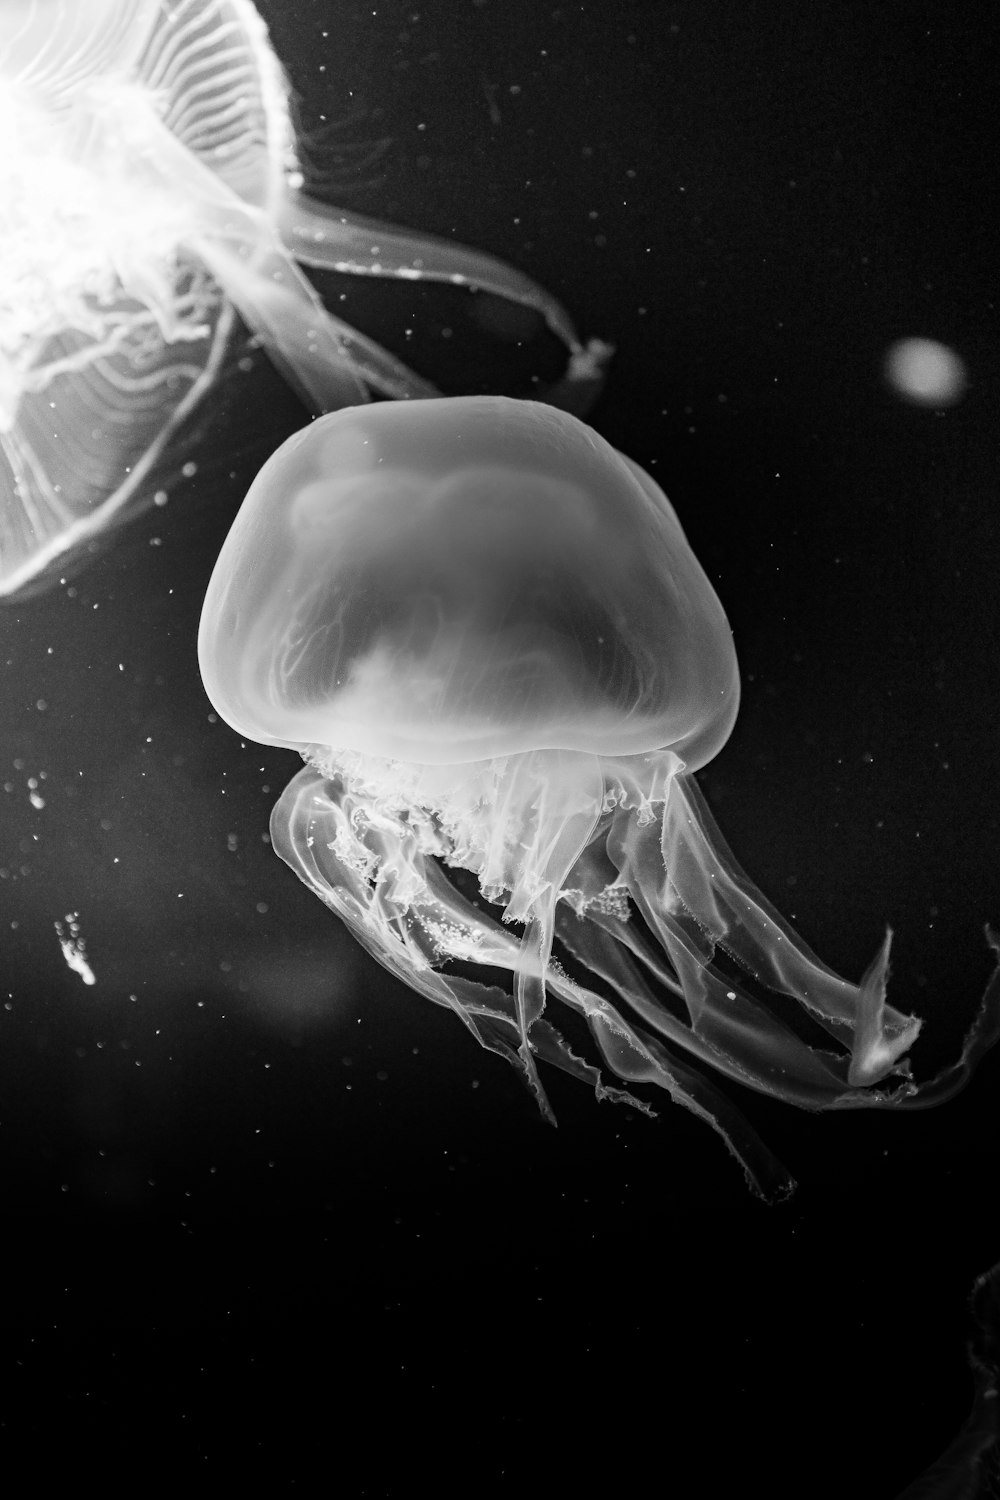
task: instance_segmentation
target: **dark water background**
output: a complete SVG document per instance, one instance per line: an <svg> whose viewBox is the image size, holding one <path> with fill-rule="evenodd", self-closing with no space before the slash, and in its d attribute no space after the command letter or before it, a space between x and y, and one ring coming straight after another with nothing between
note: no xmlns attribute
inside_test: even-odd
<svg viewBox="0 0 1000 1500"><path fill-rule="evenodd" d="M968 1412L963 1306L973 1278L1000 1257L996 1218L1000 1052L989 1057L965 1096L938 1113L811 1117L749 1094L738 1101L801 1183L791 1203L770 1210L752 1198L717 1139L668 1103L656 1124L550 1077L560 1130L545 1128L518 1079L453 1020L387 977L267 848L268 812L299 763L291 754L245 745L209 712L194 658L199 606L218 549L256 468L305 415L261 356L225 379L187 453L198 469L64 588L0 613L1 1096L7 1435L39 1446L64 1436L71 1454L173 1455L193 1475L223 1476L244 1458L270 1487L303 1489L367 1495L579 1492L653 1482L661 1493L893 1496L943 1449ZM737 857L828 963L858 977L890 922L896 931L891 998L927 1020L913 1063L921 1077L955 1054L991 968L981 925L1000 921L996 739L998 680L996 57L989 11L934 3L833 7L619 0L615 3L260 1L296 90L312 175L332 202L482 246L517 264L562 297L583 329L619 349L594 425L663 484L730 615L744 677L744 704L732 741L700 780ZM483 300L326 278L329 302L451 390L523 390L528 372L559 369L558 349L512 347L515 324ZM904 405L880 379L886 346L908 334L940 338L967 362L969 394L946 413ZM55 928L74 912L96 985L66 966ZM338 158L338 146L387 140L376 162Z"/></svg>

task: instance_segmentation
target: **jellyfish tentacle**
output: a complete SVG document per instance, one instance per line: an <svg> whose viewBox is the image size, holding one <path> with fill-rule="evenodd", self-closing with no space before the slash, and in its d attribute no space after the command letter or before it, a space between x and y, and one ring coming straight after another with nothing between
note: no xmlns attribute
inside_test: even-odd
<svg viewBox="0 0 1000 1500"><path fill-rule="evenodd" d="M314 411L323 412L368 400L365 373L385 395L430 397L438 392L363 334L351 340L365 362L358 370L344 348L345 326L327 312L307 277L300 271L264 210L242 199L226 181L185 148L143 95L137 93L126 113L137 170L156 186L163 200L185 204L186 224L178 228L179 244L186 244L210 269L252 331L260 335L277 364ZM130 286L127 271L122 284Z"/></svg>
<svg viewBox="0 0 1000 1500"><path fill-rule="evenodd" d="M622 886L616 899L608 899L607 870L598 869L604 851L593 845L573 873L573 883L589 885L588 893L568 892L575 919L564 908L556 927L560 943L608 981L647 1025L739 1082L810 1110L932 1108L959 1093L984 1055L1000 1038L1000 936L987 926L987 939L998 960L957 1059L928 1080L914 1082L904 1052L912 1045L922 1024L885 1004L891 929L858 986L852 986L819 963L750 883L718 836L719 865L705 864L715 905L685 892L696 917L668 886L650 832L631 828L626 836L608 837L609 869L616 872L648 927L664 946L661 954L620 911ZM729 972L717 968L716 947L758 983L795 999L845 1047L840 1054L804 1042ZM780 965L753 965L758 934L735 934L718 917L718 908L737 910L729 879L738 887L742 913L761 911L769 924L779 925L785 942ZM798 971L830 983L820 994L837 1002L820 1011L814 990L799 994L787 980ZM688 1009L686 1023L644 985L637 963ZM889 1088L872 1087L893 1074L903 1081ZM691 779L683 778L684 798L692 802ZM853 1014L843 1003L853 995ZM698 809L702 826L708 810Z"/></svg>
<svg viewBox="0 0 1000 1500"><path fill-rule="evenodd" d="M532 1028L541 1016L545 1006L545 975L551 950L551 914L546 917L533 917L527 925L519 946L516 974L515 1000L520 1041L518 1050L525 1073L544 1113L551 1116L551 1124L556 1121L537 1071L531 1037Z"/></svg>
<svg viewBox="0 0 1000 1500"><path fill-rule="evenodd" d="M434 282L487 293L535 312L569 353L563 378L539 392L544 402L581 417L591 409L602 392L614 347L600 338L582 342L571 319L559 300L533 279L498 258L468 246L430 234L415 233L374 218L344 214L341 210L320 204L301 192L292 192L279 212L278 221L283 242L298 262L316 269L360 276Z"/></svg>
<svg viewBox="0 0 1000 1500"><path fill-rule="evenodd" d="M430 928L412 915L408 904L395 907L374 881L379 874L379 856L352 826L352 808L343 788L309 766L290 781L271 813L270 834L274 849L310 889L346 923L357 941L394 975L436 1002L452 1008L481 1045L519 1065L518 1051L501 1034L505 1022L515 1036L518 1029L511 998L499 989L478 985L476 1006L459 1004L451 990L440 984L431 966L439 945Z"/></svg>
<svg viewBox="0 0 1000 1500"><path fill-rule="evenodd" d="M369 400L368 385L391 398L431 398L439 391L377 343L329 313L265 210L245 200L221 177L188 151L151 106L140 98L130 113L135 152L166 198L185 203L190 225L180 237L203 261L237 307L248 327L262 338L271 357L314 412L321 413Z"/></svg>
<svg viewBox="0 0 1000 1500"><path fill-rule="evenodd" d="M889 961L893 929L887 928L883 943L858 986L858 1015L847 1080L853 1086L863 1086L876 1082L895 1069L899 1058L909 1050L921 1029L921 1021L915 1017L907 1018L903 1025L887 1020L885 999L889 972Z"/></svg>
<svg viewBox="0 0 1000 1500"><path fill-rule="evenodd" d="M770 1201L790 1193L794 1181L759 1138L738 1108L701 1076L672 1057L654 1037L624 1017L612 1003L572 979L548 958L543 974L540 943L522 941L466 900L448 880L440 866L354 820L359 808L343 785L308 766L289 783L271 816L272 846L306 885L348 925L355 937L385 968L428 999L453 1009L480 1045L511 1062L535 1098L544 1119L557 1123L536 1068L538 1058L591 1085L597 1097L655 1114L650 1105L627 1090L605 1083L598 1068L578 1057L544 1015L525 1012L518 995L440 970L449 959L509 970L519 984L523 974L578 1012L585 1020L606 1063L618 1078L662 1087L674 1101L713 1127L739 1162L753 1190Z"/></svg>
<svg viewBox="0 0 1000 1500"><path fill-rule="evenodd" d="M509 893L503 919L525 922L516 968L516 999L521 1038L521 1057L532 1084L543 1094L532 1054L530 1033L545 1009L547 973L551 958L556 902L566 878L592 836L604 784L597 757L556 750L514 757L495 772L500 797L512 809L500 865L494 871L488 858L479 868L480 879ZM526 837L517 838L526 822Z"/></svg>
<svg viewBox="0 0 1000 1500"><path fill-rule="evenodd" d="M249 259L220 240L201 235L192 238L192 247L219 280L250 330L259 338L271 360L312 411L318 414L369 401L372 389L391 399L427 399L439 395L438 389L378 344L327 312L313 287L278 245L257 246Z"/></svg>
<svg viewBox="0 0 1000 1500"><path fill-rule="evenodd" d="M617 1009L581 986L567 985L552 977L550 984L563 1000L581 1010L607 1064L619 1078L653 1084L665 1090L673 1101L712 1127L742 1168L750 1188L767 1202L779 1201L795 1190L795 1180L757 1134L739 1108L695 1070L679 1062L653 1036L623 1018Z"/></svg>
<svg viewBox="0 0 1000 1500"><path fill-rule="evenodd" d="M480 1044L508 1060L529 1087L544 1118L554 1126L555 1117L535 1065L534 1053L595 1087L602 1097L621 1098L642 1109L642 1102L603 1084L594 1068L571 1053L555 1027L535 1016L526 1032L524 1008L509 992L457 976L441 974L439 965L449 956L526 973L531 969L531 947L523 954L513 936L463 901L434 864L355 823L353 801L344 786L309 766L293 779L274 808L271 820L272 846L310 889L344 920L359 941L386 969L433 1001L451 1007ZM405 870L405 890L387 891L394 878L384 866Z"/></svg>
<svg viewBox="0 0 1000 1500"><path fill-rule="evenodd" d="M278 217L282 241L300 263L314 268L364 276L444 283L489 293L537 312L551 331L572 353L584 348L568 313L559 301L534 280L492 255L435 235L412 232L386 222L329 208L296 191L290 194Z"/></svg>
<svg viewBox="0 0 1000 1500"><path fill-rule="evenodd" d="M391 398L429 398L439 394L436 388L377 343L328 312L312 284L300 269L266 212L243 199L225 182L182 148L167 127L152 114L147 124L149 155L165 178L167 188L197 204L194 226L184 237L233 300L249 328L261 336L271 357L314 412L321 413L369 400L368 386Z"/></svg>
<svg viewBox="0 0 1000 1500"><path fill-rule="evenodd" d="M846 1080L848 1057L807 1045L753 998L734 989L730 980L708 974L702 980L708 991L698 1021L683 1021L646 982L635 959L647 966L659 984L664 971L646 964L647 951L635 945L632 924L608 913L564 910L556 927L559 943L593 973L600 976L623 1003L654 1034L744 1086L814 1112L843 1108L845 1098L857 1107L874 1107L910 1096L916 1089L909 1081L892 1091L852 1090ZM685 954L682 935L671 946L671 956L686 977L698 975L699 963L689 952Z"/></svg>
<svg viewBox="0 0 1000 1500"><path fill-rule="evenodd" d="M885 944L864 979L867 989L851 984L822 963L747 877L730 852L691 776L677 776L665 805L658 857L648 830L618 822L609 835L610 857L628 874L630 891L654 931L665 932L666 912L686 912L702 932L706 959L711 960L717 946L769 990L792 997L829 1033L852 1048L855 1061L854 1082L874 1083L893 1073L906 1073L902 1058L918 1034L921 1022L886 1005L883 993L889 947ZM858 1038L859 1016L864 1019L863 1036Z"/></svg>
<svg viewBox="0 0 1000 1500"><path fill-rule="evenodd" d="M891 1098L876 1101L891 1106L898 1103L914 1110L935 1108L953 1098L962 1091L987 1052L1000 1041L1000 934L989 923L984 928L987 944L994 955L994 965L977 1010L966 1031L958 1058L940 1069L936 1074L916 1085L911 1096L899 1101ZM856 1107L854 1098L848 1097L836 1102L835 1109Z"/></svg>

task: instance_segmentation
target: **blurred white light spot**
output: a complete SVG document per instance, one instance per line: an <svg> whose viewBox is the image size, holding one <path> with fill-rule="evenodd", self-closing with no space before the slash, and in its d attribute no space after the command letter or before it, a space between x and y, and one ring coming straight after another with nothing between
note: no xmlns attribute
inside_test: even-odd
<svg viewBox="0 0 1000 1500"><path fill-rule="evenodd" d="M924 338L911 338L894 342L886 352L884 371L887 382L900 397L914 404L937 408L955 405L965 395L967 376L963 361L952 349L936 341Z"/></svg>

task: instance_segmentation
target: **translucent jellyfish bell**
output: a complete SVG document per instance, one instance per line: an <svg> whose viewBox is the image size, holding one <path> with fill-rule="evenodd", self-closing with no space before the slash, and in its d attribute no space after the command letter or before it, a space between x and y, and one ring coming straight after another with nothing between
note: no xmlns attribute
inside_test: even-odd
<svg viewBox="0 0 1000 1500"><path fill-rule="evenodd" d="M220 555L204 603L198 649L205 689L221 716L251 740L297 749L307 762L273 810L273 847L386 967L432 1001L452 1007L483 1045L515 1062L548 1115L539 1059L590 1082L600 1096L642 1103L572 1051L550 1016L553 999L584 1016L605 1064L622 1082L656 1084L715 1126L763 1194L783 1191L791 1181L728 1099L676 1056L679 1049L745 1085L813 1110L895 1106L918 1099L905 1057L921 1025L885 1003L889 937L859 986L838 977L807 949L734 862L691 776L723 746L737 714L739 683L732 637L721 605L664 494L646 474L573 417L536 403L485 397L352 409L321 419L282 446L257 476ZM998 994L989 995L958 1064L920 1091L924 1103L956 1091L996 1033ZM792 998L832 1039L831 1048L811 1046L768 1003L767 990ZM469 964L495 971L486 984L465 976ZM514 976L509 992L494 982L504 969Z"/></svg>
<svg viewBox="0 0 1000 1500"><path fill-rule="evenodd" d="M598 389L605 346L582 346L562 306L528 278L488 255L319 205L302 195L285 78L251 0L4 0L0 10L0 200L0 595L16 593L132 509L172 436L216 381L237 312L314 413L380 397L427 397L436 389L384 349L328 312L299 265L359 275L437 281L481 289L533 309L570 351L568 375L555 397L576 408Z"/></svg>

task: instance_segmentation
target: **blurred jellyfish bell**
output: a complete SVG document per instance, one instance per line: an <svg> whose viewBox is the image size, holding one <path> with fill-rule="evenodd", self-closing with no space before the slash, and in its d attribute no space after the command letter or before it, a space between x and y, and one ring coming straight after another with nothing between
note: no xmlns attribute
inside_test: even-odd
<svg viewBox="0 0 1000 1500"><path fill-rule="evenodd" d="M966 391L968 379L964 364L959 355L946 345L928 338L912 337L893 342L884 358L884 373L886 381L899 397L913 405L942 409L959 404Z"/></svg>
<svg viewBox="0 0 1000 1500"><path fill-rule="evenodd" d="M371 397L430 397L436 390L382 347L327 312L300 265L359 275L437 281L484 290L533 310L570 351L567 375L552 397L578 409L599 389L605 345L582 346L563 308L534 282L488 255L317 205L301 193L286 80L251 0L4 0L0 12L0 188L4 214L0 256L0 595L18 593L135 507L170 439L216 380L237 312L313 412L328 412Z"/></svg>
<svg viewBox="0 0 1000 1500"><path fill-rule="evenodd" d="M678 1052L757 1090L813 1110L897 1106L919 1098L905 1058L921 1024L885 1003L889 939L858 986L839 977L817 959L734 862L692 778L725 744L737 712L740 679L723 607L689 547L671 505L651 478L574 417L536 403L481 397L360 408L325 417L281 446L255 480L218 559L204 603L198 650L206 692L228 723L251 740L298 749L307 763L276 805L270 827L275 849L385 967L429 999L453 1009L481 1043L514 1062L548 1115L539 1059L593 1084L599 1096L640 1102L572 1050L550 1016L554 999L585 1018L605 1064L622 1082L655 1084L716 1127L762 1194L779 1195L791 1181L730 1101ZM956 1065L923 1089L928 1103L959 1087L996 1024L995 994ZM807 1044L777 996L790 997L831 1039L830 1047ZM485 984L466 975L470 964L491 971Z"/></svg>

